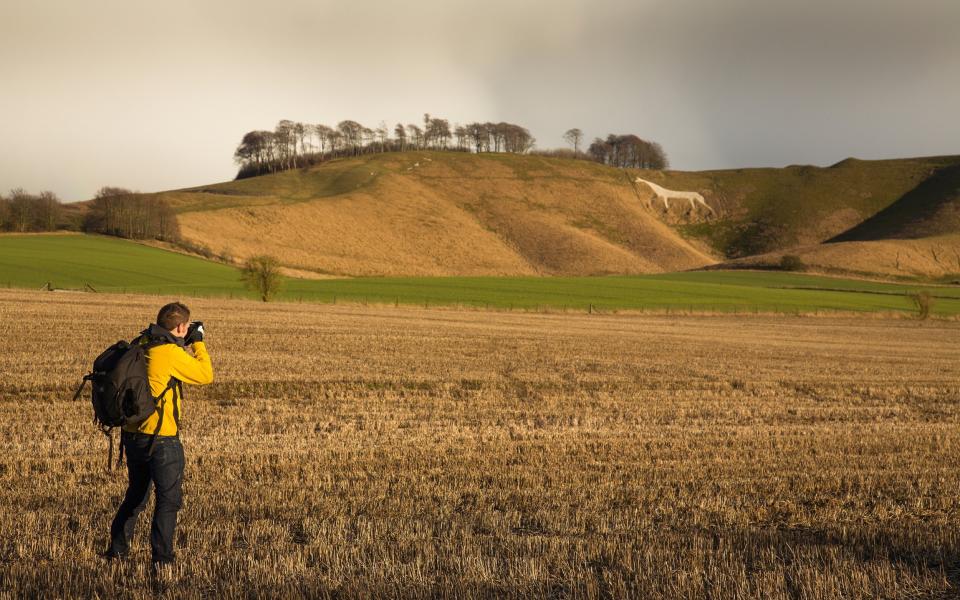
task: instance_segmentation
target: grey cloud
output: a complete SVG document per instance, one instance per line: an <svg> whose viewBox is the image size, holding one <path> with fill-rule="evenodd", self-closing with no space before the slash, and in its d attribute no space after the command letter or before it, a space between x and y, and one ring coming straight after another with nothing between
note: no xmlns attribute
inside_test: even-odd
<svg viewBox="0 0 960 600"><path fill-rule="evenodd" d="M231 151L244 130L269 127L282 118L331 123L347 117L369 124L416 121L425 110L455 120L508 120L528 125L543 147L560 146L562 131L577 125L590 136L629 131L662 142L677 168L691 169L831 162L848 155L876 157L957 152L960 124L951 116L960 99L960 38L954 31L960 20L960 2L932 0L908 3L864 0L793 2L748 0L702 1L545 0L468 2L450 0L339 2L298 0L275 3L231 1L145 3L114 0L27 2L12 0L0 6L0 137L0 187L50 188L69 199L87 198L101 185L122 185L153 191L231 178Z"/></svg>

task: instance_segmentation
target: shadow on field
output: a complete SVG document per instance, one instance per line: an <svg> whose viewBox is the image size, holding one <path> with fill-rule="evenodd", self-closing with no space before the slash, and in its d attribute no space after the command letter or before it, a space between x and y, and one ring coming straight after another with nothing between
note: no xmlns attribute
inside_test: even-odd
<svg viewBox="0 0 960 600"><path fill-rule="evenodd" d="M942 576L950 586L949 594L960 594L960 547L954 534L948 533L949 539L945 540L933 532L920 529L893 533L884 531L847 533L807 528L797 529L773 529L736 532L730 541L733 545L742 545L740 550L749 571L752 567L761 567L773 554L782 563L788 565L798 560L798 555L806 554L815 555L835 553L858 564L885 562L898 569L912 574Z"/></svg>

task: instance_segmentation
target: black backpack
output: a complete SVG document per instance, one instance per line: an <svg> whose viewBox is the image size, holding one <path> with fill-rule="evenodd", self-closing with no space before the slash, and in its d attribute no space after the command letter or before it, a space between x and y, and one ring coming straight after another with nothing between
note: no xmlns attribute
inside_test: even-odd
<svg viewBox="0 0 960 600"><path fill-rule="evenodd" d="M158 410L157 398L152 395L146 371L146 349L172 342L162 339L149 339L144 345L135 340L133 344L121 340L108 348L94 360L92 372L84 376L81 384L74 396L74 400L78 399L87 380L92 382L91 400L94 412L93 421L108 438L108 469L112 468L113 447L111 434L114 428L126 425L139 425ZM159 397L164 399L167 391L177 386L179 382L173 376ZM149 450L151 455L162 423L162 414L152 438ZM118 466L123 463L123 445L118 440L119 450Z"/></svg>

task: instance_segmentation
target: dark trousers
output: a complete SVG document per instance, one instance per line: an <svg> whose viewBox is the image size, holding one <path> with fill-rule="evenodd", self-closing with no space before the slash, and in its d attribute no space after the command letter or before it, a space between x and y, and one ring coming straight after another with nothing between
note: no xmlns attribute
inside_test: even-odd
<svg viewBox="0 0 960 600"><path fill-rule="evenodd" d="M172 563L175 557L174 542L177 512L182 506L182 483L184 467L183 447L178 437L158 437L152 456L148 454L150 436L146 434L123 432L121 438L126 455L129 481L125 496L111 525L111 543L109 553L121 556L127 555L138 517L145 508L151 486L154 487L156 500L150 535L153 562Z"/></svg>

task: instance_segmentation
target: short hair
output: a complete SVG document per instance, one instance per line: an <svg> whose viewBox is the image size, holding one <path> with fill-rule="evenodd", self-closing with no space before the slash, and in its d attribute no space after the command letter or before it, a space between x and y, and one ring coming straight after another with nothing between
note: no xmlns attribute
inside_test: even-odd
<svg viewBox="0 0 960 600"><path fill-rule="evenodd" d="M163 306L159 311L157 317L157 325L171 331L183 323L188 323L190 318L190 312L187 306L179 302L173 302Z"/></svg>

